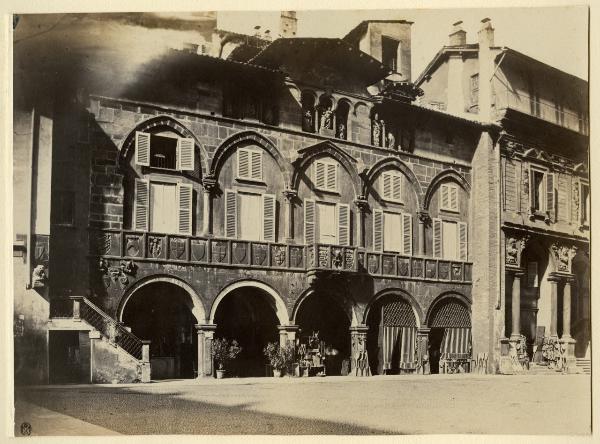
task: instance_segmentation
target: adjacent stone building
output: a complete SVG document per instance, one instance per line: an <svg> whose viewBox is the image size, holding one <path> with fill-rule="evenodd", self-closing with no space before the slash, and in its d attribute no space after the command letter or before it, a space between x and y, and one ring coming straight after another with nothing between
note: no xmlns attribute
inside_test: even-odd
<svg viewBox="0 0 600 444"><path fill-rule="evenodd" d="M179 24L178 31L139 27L145 16L67 18L55 41L70 42L68 52L55 42L52 51L36 38L15 42L15 174L15 237L15 345L17 382L120 381L213 376L211 345L216 336L239 340L243 350L230 372L239 376L263 376L267 371L262 351L267 342L306 344L307 338L318 332L327 375L507 370L510 344L534 346L536 319L563 319L547 326L548 340L557 336L576 352L589 337L586 291L589 186L586 181L587 136L562 126L499 101L495 83L480 82L476 107L459 105L461 94L450 90L478 72L482 79L510 75L509 65L524 63L551 70L564 85L572 87L569 76L504 49L500 71L492 43L457 65L453 49L473 47L463 42L444 49L414 84L410 74L410 21L364 21L342 38L296 38L295 13L285 10L278 40L265 35L244 36L219 30L214 16L208 13L201 32ZM536 190L557 192L528 200L516 174L541 185ZM552 304L545 306L544 282L549 281ZM111 25L102 42L89 37ZM148 47L157 38L170 43L166 48ZM547 146L530 134L548 134ZM533 276L518 283L524 268ZM541 180L530 164L541 165ZM448 76L448 57L456 65ZM563 116L572 110L565 102Z"/></svg>

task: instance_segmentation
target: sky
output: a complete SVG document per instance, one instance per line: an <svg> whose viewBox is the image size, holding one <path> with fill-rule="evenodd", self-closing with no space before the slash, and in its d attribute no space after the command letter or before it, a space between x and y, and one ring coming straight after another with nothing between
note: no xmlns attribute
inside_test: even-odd
<svg viewBox="0 0 600 444"><path fill-rule="evenodd" d="M454 22L461 20L467 33L467 43L476 43L481 19L490 17L495 30L495 44L512 48L566 72L588 80L588 7L574 6L561 6L563 7L448 9L359 10L298 11L298 37L342 37L362 20L375 19L404 19L415 22L412 26L412 79L416 79L442 46L448 42L448 36ZM269 29L276 35L278 28L279 12L228 12L218 12L218 24L220 28L252 35L255 25L261 25L262 30Z"/></svg>

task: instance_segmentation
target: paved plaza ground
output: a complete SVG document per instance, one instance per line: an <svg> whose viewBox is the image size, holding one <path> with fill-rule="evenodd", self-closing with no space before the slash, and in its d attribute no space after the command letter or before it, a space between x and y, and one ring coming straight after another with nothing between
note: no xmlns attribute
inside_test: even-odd
<svg viewBox="0 0 600 444"><path fill-rule="evenodd" d="M30 422L32 435L172 434L448 434L452 433L517 434L589 434L591 427L590 377L586 375L543 375L501 376L462 375L397 376L363 378L339 377L299 379L291 378L264 378L196 381L188 380L126 385L85 385L51 386L19 388L15 394L15 435L20 436L20 423Z"/></svg>

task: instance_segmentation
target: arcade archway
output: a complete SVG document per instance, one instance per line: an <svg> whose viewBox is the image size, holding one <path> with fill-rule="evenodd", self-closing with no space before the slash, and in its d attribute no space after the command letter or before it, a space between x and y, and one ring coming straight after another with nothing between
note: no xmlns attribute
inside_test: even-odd
<svg viewBox="0 0 600 444"><path fill-rule="evenodd" d="M152 379L195 378L197 369L197 335L194 327L198 322L192 311L194 306L191 296L181 287L172 283L164 282L154 282L143 286L132 293L122 308L121 317L124 325L128 326L135 335L141 338L151 340L150 356Z"/></svg>

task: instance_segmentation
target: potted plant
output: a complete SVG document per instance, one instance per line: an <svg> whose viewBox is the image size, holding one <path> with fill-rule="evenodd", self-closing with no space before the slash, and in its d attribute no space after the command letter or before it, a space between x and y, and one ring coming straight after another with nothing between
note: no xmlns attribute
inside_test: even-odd
<svg viewBox="0 0 600 444"><path fill-rule="evenodd" d="M231 342L224 338L218 338L213 341L211 355L217 365L216 375L218 380L224 377L226 370L225 366L229 362L233 360L238 356L242 349L236 340L232 340Z"/></svg>
<svg viewBox="0 0 600 444"><path fill-rule="evenodd" d="M274 376L279 378L282 374L282 370L289 367L293 361L294 355L294 347L289 344L283 347L276 343L272 342L267 344L264 349L264 353L270 364L273 369Z"/></svg>

